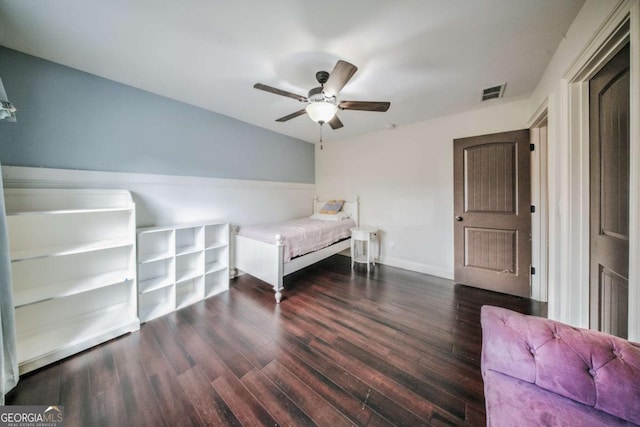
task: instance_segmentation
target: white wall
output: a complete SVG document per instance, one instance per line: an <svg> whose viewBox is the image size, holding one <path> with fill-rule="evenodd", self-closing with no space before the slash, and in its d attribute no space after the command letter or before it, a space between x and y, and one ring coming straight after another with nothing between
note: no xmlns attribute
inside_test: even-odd
<svg viewBox="0 0 640 427"><path fill-rule="evenodd" d="M212 219L226 220L239 225L245 225L275 221L311 215L315 193L315 185L308 184L192 177L112 172L102 172L58 169L2 166L2 174L6 188L26 187L37 188L111 188L126 189L132 191L136 207L137 226L166 225Z"/></svg>
<svg viewBox="0 0 640 427"><path fill-rule="evenodd" d="M381 262L387 264L448 278L453 278L453 139L525 128L528 117L529 102L525 100L506 104L496 105L477 110L352 138L324 143L324 149L316 146L316 185L319 198L341 198L349 200L360 195L360 220L362 225L378 227L381 231Z"/></svg>

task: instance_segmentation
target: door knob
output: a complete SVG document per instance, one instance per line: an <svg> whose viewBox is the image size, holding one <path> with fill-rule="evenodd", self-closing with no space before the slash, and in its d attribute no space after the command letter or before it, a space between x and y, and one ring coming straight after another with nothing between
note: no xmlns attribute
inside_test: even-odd
<svg viewBox="0 0 640 427"><path fill-rule="evenodd" d="M463 218L461 216L457 216L456 215L455 220L459 222L463 221Z"/></svg>

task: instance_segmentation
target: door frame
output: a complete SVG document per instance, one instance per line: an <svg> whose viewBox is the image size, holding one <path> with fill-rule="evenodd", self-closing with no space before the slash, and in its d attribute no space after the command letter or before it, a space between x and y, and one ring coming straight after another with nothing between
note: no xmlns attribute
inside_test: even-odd
<svg viewBox="0 0 640 427"><path fill-rule="evenodd" d="M589 327L589 117L589 81L626 43L630 42L630 170L629 279L629 340L640 341L640 0L625 0L620 2L588 45L561 81L560 118L559 164L570 166L564 170L554 168L549 179L559 182L558 194L556 200L558 214L553 228L559 231L555 237L551 232L551 245L557 245L557 256L550 258L549 317L585 328Z"/></svg>
<svg viewBox="0 0 640 427"><path fill-rule="evenodd" d="M535 269L535 273L531 277L531 298L539 301L548 302L548 284L549 238L549 196L548 173L548 142L549 136L548 125L548 98L542 104L528 122L527 126L530 130L530 142L536 147L531 154L531 202L536 208L532 215L531 227L532 265ZM542 135L540 130L545 125L547 129L546 135Z"/></svg>

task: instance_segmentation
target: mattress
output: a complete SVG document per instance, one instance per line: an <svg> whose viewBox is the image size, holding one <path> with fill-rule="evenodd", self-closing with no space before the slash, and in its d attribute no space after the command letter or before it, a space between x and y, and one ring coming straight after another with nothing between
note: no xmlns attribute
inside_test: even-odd
<svg viewBox="0 0 640 427"><path fill-rule="evenodd" d="M350 237L350 228L355 227L357 223L352 219L346 219L338 221L331 221L307 218L301 218L283 222L270 224L240 227L239 235L256 240L272 244L275 244L275 236L279 234L284 242L284 263L295 257L319 250L341 240Z"/></svg>

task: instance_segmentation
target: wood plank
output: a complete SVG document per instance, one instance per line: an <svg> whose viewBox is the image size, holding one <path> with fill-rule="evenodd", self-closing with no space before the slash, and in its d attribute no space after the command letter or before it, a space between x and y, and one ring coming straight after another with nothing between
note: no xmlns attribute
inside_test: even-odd
<svg viewBox="0 0 640 427"><path fill-rule="evenodd" d="M185 393L189 398L205 425L216 426L240 426L241 424L231 410L210 383L206 379L196 366L182 373L178 377L178 381Z"/></svg>
<svg viewBox="0 0 640 427"><path fill-rule="evenodd" d="M265 366L272 361L279 352L272 339L268 339L266 335L260 332L258 328L255 328L243 321L241 316L235 316L235 321L218 320L214 323L209 322L209 325L217 331L221 337L227 341L255 367L259 369ZM230 315L228 308L222 303L215 299L211 299L207 301L207 307L213 310L219 310L225 314L219 317L223 319Z"/></svg>
<svg viewBox="0 0 640 427"><path fill-rule="evenodd" d="M253 370L244 376L241 381L250 392L261 402L266 406L273 417L279 424L295 426L300 425L318 425L303 411L281 390L259 371Z"/></svg>
<svg viewBox="0 0 640 427"><path fill-rule="evenodd" d="M286 367L289 371L312 389L333 406L347 416L357 425L367 425L371 419L373 413L366 405L344 390L326 376L319 372L303 361L289 353L284 353L276 359L282 366Z"/></svg>
<svg viewBox="0 0 640 427"><path fill-rule="evenodd" d="M352 422L319 395L307 385L275 360L260 371L269 379L319 425L342 426L351 426Z"/></svg>
<svg viewBox="0 0 640 427"><path fill-rule="evenodd" d="M146 323L146 326L152 330L159 347L174 370L178 375L194 366L195 362L180 340L170 331L170 327L168 323L168 316L158 318Z"/></svg>
<svg viewBox="0 0 640 427"><path fill-rule="evenodd" d="M157 401L162 408L162 415L168 426L182 425L180 426L201 426L205 424L191 401L182 388L179 379L175 372L167 370L161 373L155 374L150 377L150 382Z"/></svg>
<svg viewBox="0 0 640 427"><path fill-rule="evenodd" d="M253 369L253 365L239 352L213 327L207 322L198 322L194 324L195 330L200 336L212 349L225 364L237 377L241 377Z"/></svg>
<svg viewBox="0 0 640 427"><path fill-rule="evenodd" d="M336 364L330 359L307 346L302 346L294 341L288 340L285 347L333 382L338 386L350 394L361 403L363 408L368 407L393 423L400 425L428 425L427 421L409 410L401 404L367 384L350 371Z"/></svg>
<svg viewBox="0 0 640 427"><path fill-rule="evenodd" d="M127 424L128 418L122 393L119 386L116 385L107 390L103 390L97 397L91 400L91 407L92 421L91 425L96 426L118 425L123 426ZM68 416L65 408L65 422Z"/></svg>
<svg viewBox="0 0 640 427"><path fill-rule="evenodd" d="M369 351L383 358L387 356L390 350L387 346L371 340L370 337L375 336L381 339L382 337L373 330L368 328L364 325L359 325L357 321L353 321L348 315L337 317L335 313L313 304L311 301L300 298L297 307L298 312L302 312L301 316L313 319L315 322L324 324L325 327L330 325L330 334L321 335L316 333L317 337L329 342L338 336L347 337Z"/></svg>
<svg viewBox="0 0 640 427"><path fill-rule="evenodd" d="M353 344L339 338L334 344L329 345L318 340L314 341L314 347L326 354L336 358L341 365L359 373L360 378L367 378L371 384L417 414L429 414L433 411L433 407L437 406L464 420L464 403L458 398L428 384L399 369L387 362L373 355L367 353ZM422 397L422 399L416 399L416 395Z"/></svg>
<svg viewBox="0 0 640 427"><path fill-rule="evenodd" d="M158 402L148 377L145 373L145 365L140 361L121 365L116 364L120 380L120 389L125 405L128 420L128 424L132 423L143 426L159 426L168 425L162 415L163 408ZM70 419L74 418L65 418L65 420Z"/></svg>
<svg viewBox="0 0 640 427"><path fill-rule="evenodd" d="M166 370L173 370L172 364L167 358L161 348L153 331L152 327L148 324L143 324L138 332L139 336L139 340L140 362L143 362L144 370L149 377L154 374L162 372Z"/></svg>
<svg viewBox="0 0 640 427"><path fill-rule="evenodd" d="M450 369L445 372L437 372L429 368L429 364L425 365L413 360L408 359L401 355L392 352L386 359L392 366L410 374L415 377L433 386L461 399L478 407L484 407L484 399L481 398L483 391L483 384L481 376L476 378L470 377L463 372L454 369Z"/></svg>
<svg viewBox="0 0 640 427"><path fill-rule="evenodd" d="M111 348L108 344L103 344L88 351L86 355L89 367L90 386L92 395L98 395L103 392L111 389L120 382L119 380L112 353Z"/></svg>
<svg viewBox="0 0 640 427"><path fill-rule="evenodd" d="M65 361L61 368L61 378L59 394L60 403L64 406L64 410L65 420L73 420L78 425L92 425L94 422L91 409L91 401L89 375L89 368L87 361L86 354L80 354Z"/></svg>
<svg viewBox="0 0 640 427"><path fill-rule="evenodd" d="M180 322L174 325L173 333L179 336L184 345L184 347L189 353L196 364L210 382L226 373L228 369L224 362L220 359L211 346L206 343L204 339L196 332L191 324L187 322Z"/></svg>
<svg viewBox="0 0 640 427"><path fill-rule="evenodd" d="M213 386L242 424L246 426L275 426L277 423L262 405L244 386L233 374L226 374L214 380Z"/></svg>

